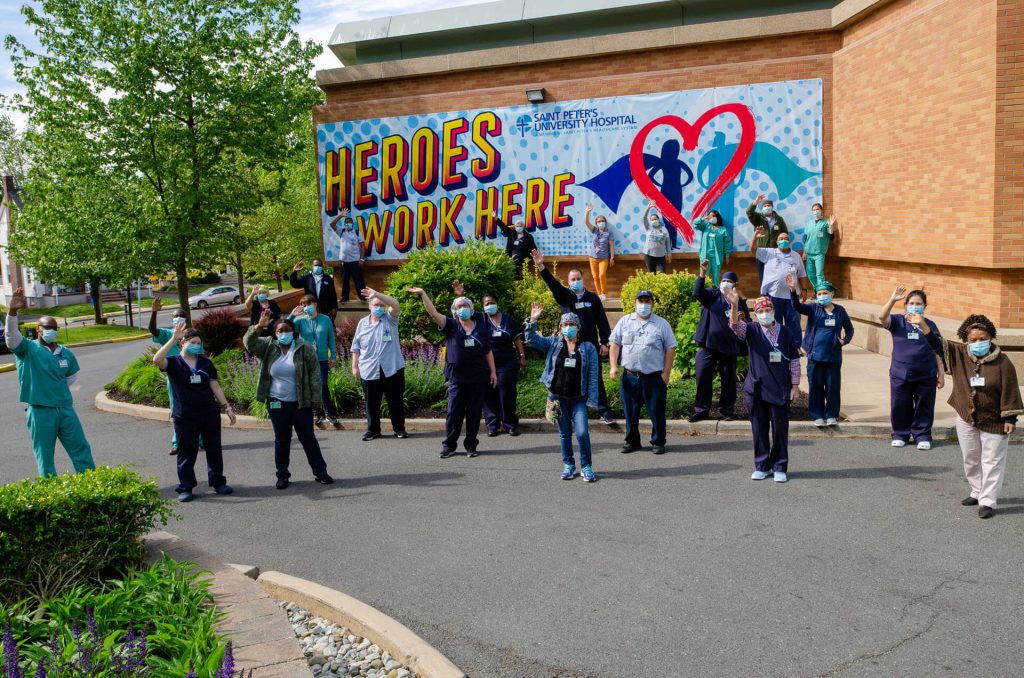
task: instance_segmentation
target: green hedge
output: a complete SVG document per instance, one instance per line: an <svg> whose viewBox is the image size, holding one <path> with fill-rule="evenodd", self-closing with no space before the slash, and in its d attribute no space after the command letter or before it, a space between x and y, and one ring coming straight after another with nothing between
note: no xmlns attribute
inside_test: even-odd
<svg viewBox="0 0 1024 678"><path fill-rule="evenodd" d="M27 598L45 600L76 584L97 583L108 577L116 576L140 564L143 553L141 537L159 525L165 525L172 514L169 502L161 497L156 483L125 467L102 467L81 474L23 480L0 487L0 600L9 602Z"/></svg>
<svg viewBox="0 0 1024 678"><path fill-rule="evenodd" d="M651 273L644 271L637 271L634 275L627 279L620 290L625 314L632 311L636 293L641 290L650 290L655 296L654 313L664 318L674 327L680 320L693 301L692 297L693 285L697 277L687 272L676 272L669 274Z"/></svg>

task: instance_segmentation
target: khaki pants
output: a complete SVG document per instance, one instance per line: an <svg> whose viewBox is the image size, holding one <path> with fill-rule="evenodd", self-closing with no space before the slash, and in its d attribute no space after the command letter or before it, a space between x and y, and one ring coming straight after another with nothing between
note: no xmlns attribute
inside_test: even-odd
<svg viewBox="0 0 1024 678"><path fill-rule="evenodd" d="M963 456L964 471L971 489L970 496L977 499L980 505L996 508L998 496L1003 483L1007 454L1009 436L984 432L957 417L956 429Z"/></svg>
<svg viewBox="0 0 1024 678"><path fill-rule="evenodd" d="M607 273L610 259L602 259L590 258L590 268L596 291L600 295L606 295Z"/></svg>

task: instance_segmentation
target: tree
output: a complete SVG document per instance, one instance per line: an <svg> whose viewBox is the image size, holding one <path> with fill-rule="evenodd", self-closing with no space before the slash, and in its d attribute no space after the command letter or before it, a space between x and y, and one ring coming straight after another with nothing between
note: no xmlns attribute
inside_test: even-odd
<svg viewBox="0 0 1024 678"><path fill-rule="evenodd" d="M237 172L238 166L269 172L279 169L299 143L293 131L309 121L309 111L321 98L309 74L320 47L311 42L303 43L293 29L300 16L293 0L165 0L145 4L131 0L44 0L21 8L27 24L34 29L41 48L37 53L9 35L5 43L11 52L15 77L27 92L15 101L41 132L34 140L50 145L53 132L72 139L81 152L68 160L76 177L92 173L119 184L143 181L146 189L135 191L153 222L158 257L149 268L176 270L180 303L187 310L187 271L216 263L230 248L224 236L232 230L232 216L253 212L264 200L249 172Z"/></svg>
<svg viewBox="0 0 1024 678"><path fill-rule="evenodd" d="M25 181L28 173L30 150L29 143L25 134L18 131L14 122L9 116L0 113L0 176L10 175L15 178L16 183L21 184Z"/></svg>

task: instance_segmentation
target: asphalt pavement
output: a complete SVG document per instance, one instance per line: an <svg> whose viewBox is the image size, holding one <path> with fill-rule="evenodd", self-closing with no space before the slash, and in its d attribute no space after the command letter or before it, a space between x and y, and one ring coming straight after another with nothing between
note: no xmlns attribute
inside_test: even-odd
<svg viewBox="0 0 1024 678"><path fill-rule="evenodd" d="M607 433L594 436L597 484L561 481L557 438L549 432L481 440L481 457L438 460L440 433L361 443L361 430L318 433L336 484L315 485L298 445L293 446L293 484L287 491L275 491L270 431L225 430L226 475L237 493L221 498L204 487L194 503L180 506L169 530L231 560L304 577L355 596L406 624L474 677L821 676L1018 676L1024 660L1021 608L1024 603L1024 469L1018 444L1011 447L1007 478L997 516L984 522L958 501L968 493L956 444L941 444L929 452L890 449L887 440L792 440L790 483L751 482L751 442L746 438L673 436L666 455L619 454L620 437ZM156 478L166 496L174 496L174 459L167 455L170 426L92 410L91 399L144 346L144 342L77 349L83 372L75 387L78 408L99 464L128 463ZM0 458L0 479L7 481L35 474L14 373L0 374L0 419L7 450ZM70 468L65 455L58 451L58 469Z"/></svg>

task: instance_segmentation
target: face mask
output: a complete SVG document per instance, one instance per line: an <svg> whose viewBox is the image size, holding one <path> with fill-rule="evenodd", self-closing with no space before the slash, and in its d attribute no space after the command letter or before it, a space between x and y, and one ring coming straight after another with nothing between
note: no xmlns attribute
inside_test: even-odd
<svg viewBox="0 0 1024 678"><path fill-rule="evenodd" d="M294 337L292 333L288 333L276 335L280 344L286 346L292 344Z"/></svg>
<svg viewBox="0 0 1024 678"><path fill-rule="evenodd" d="M724 291L725 291L733 289L734 285L732 282L728 281L724 281L720 283L720 289Z"/></svg>
<svg viewBox="0 0 1024 678"><path fill-rule="evenodd" d="M781 240L779 241L778 242L778 248L783 251L789 250L790 246L790 241Z"/></svg>
<svg viewBox="0 0 1024 678"><path fill-rule="evenodd" d="M577 335L579 329L575 326L570 325L562 327L561 331L563 336L568 339L574 339Z"/></svg>
<svg viewBox="0 0 1024 678"><path fill-rule="evenodd" d="M484 306L484 310L487 315L492 316L496 315L498 312L498 306L495 304L489 304Z"/></svg>
<svg viewBox="0 0 1024 678"><path fill-rule="evenodd" d="M769 215L773 213L773 207L769 205L764 205L761 210L762 214L767 215Z"/></svg>
<svg viewBox="0 0 1024 678"><path fill-rule="evenodd" d="M323 266L316 265L314 266L313 266L312 270L315 275L321 275L323 272Z"/></svg>
<svg viewBox="0 0 1024 678"><path fill-rule="evenodd" d="M821 295L817 297L817 303L821 306L825 307L832 303L832 295Z"/></svg>
<svg viewBox="0 0 1024 678"><path fill-rule="evenodd" d="M812 213L813 218L816 220L820 219L822 214L820 210L813 210Z"/></svg>
<svg viewBox="0 0 1024 678"><path fill-rule="evenodd" d="M713 216L708 219L709 223L713 225L718 225L718 218Z"/></svg>
<svg viewBox="0 0 1024 678"><path fill-rule="evenodd" d="M180 325L185 324L186 320L185 317L181 316L175 316L172 320L173 324L177 326L178 325Z"/></svg>
<svg viewBox="0 0 1024 678"><path fill-rule="evenodd" d="M344 226L346 230L353 230L354 226L354 222L345 222Z"/></svg>
<svg viewBox="0 0 1024 678"><path fill-rule="evenodd" d="M575 280L570 282L569 286L572 291L576 293L581 293L584 289L584 282L581 280Z"/></svg>
<svg viewBox="0 0 1024 678"><path fill-rule="evenodd" d="M653 220L649 223L651 223L652 227L656 229L660 229L662 225L660 221L661 220Z"/></svg>
<svg viewBox="0 0 1024 678"><path fill-rule="evenodd" d="M267 301L269 295L265 294L259 294L258 296L257 294L257 298L260 302L264 302Z"/></svg>
<svg viewBox="0 0 1024 678"><path fill-rule="evenodd" d="M49 343L53 343L57 339L58 335L58 330L54 329L43 329L41 335L44 342Z"/></svg>
<svg viewBox="0 0 1024 678"><path fill-rule="evenodd" d="M645 318L649 316L652 312L652 305L648 303L640 303L642 304L637 304L635 308L638 315Z"/></svg>
<svg viewBox="0 0 1024 678"><path fill-rule="evenodd" d="M984 357L990 352L991 346L990 340L980 340L969 344L969 349L972 355L976 357Z"/></svg>
<svg viewBox="0 0 1024 678"><path fill-rule="evenodd" d="M202 344L188 343L185 348L185 352L189 355L193 356L197 356L203 353L203 348Z"/></svg>
<svg viewBox="0 0 1024 678"><path fill-rule="evenodd" d="M914 314L923 315L925 306L921 305L907 305L906 310L909 313Z"/></svg>
<svg viewBox="0 0 1024 678"><path fill-rule="evenodd" d="M774 323L775 317L773 312L762 312L757 314L757 319L758 323L764 326L769 326Z"/></svg>
<svg viewBox="0 0 1024 678"><path fill-rule="evenodd" d="M456 310L456 316L461 320L467 320L471 317L472 313L471 309L467 307L462 307Z"/></svg>
<svg viewBox="0 0 1024 678"><path fill-rule="evenodd" d="M602 221L597 223L597 225L598 229L603 231L607 228L607 224Z"/></svg>
<svg viewBox="0 0 1024 678"><path fill-rule="evenodd" d="M523 233L525 229L524 230L524 226L520 225L519 225L515 227L515 231L518 233Z"/></svg>
<svg viewBox="0 0 1024 678"><path fill-rule="evenodd" d="M382 317L386 312L386 306L374 306L371 311L374 316L378 318Z"/></svg>
<svg viewBox="0 0 1024 678"><path fill-rule="evenodd" d="M307 305L303 309L306 314L311 316L315 314L316 310L315 306L311 305Z"/></svg>

